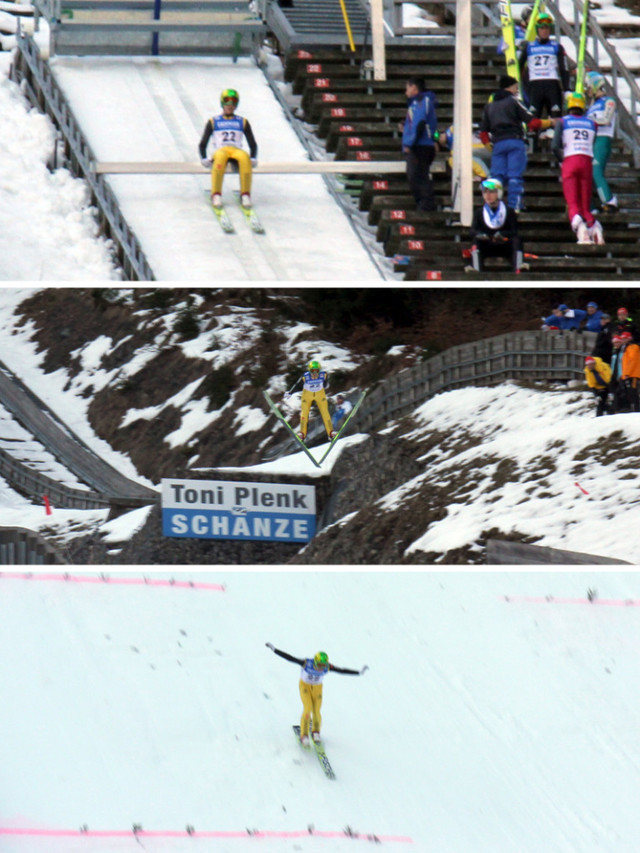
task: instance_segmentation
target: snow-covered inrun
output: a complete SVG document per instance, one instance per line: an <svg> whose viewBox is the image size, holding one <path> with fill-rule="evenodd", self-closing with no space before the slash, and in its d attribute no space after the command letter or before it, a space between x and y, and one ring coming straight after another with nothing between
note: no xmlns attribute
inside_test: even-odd
<svg viewBox="0 0 640 853"><path fill-rule="evenodd" d="M255 853L354 853L367 850L463 853L583 853L636 853L638 841L640 719L636 673L640 608L624 604L640 597L637 573L235 572L174 574L197 585L166 583L168 575L128 576L133 582L78 583L75 576L0 576L1 700L3 721L2 771L0 785L0 847L4 853ZM313 752L302 751L291 730L301 716L297 667L270 652L267 641L299 658L324 649L337 667L370 668L361 677L329 673L324 684L322 733L336 779L327 780Z"/></svg>

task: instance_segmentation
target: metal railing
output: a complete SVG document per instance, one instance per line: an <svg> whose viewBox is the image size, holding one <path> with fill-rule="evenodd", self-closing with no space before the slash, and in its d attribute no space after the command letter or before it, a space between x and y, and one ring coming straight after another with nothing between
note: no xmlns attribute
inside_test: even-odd
<svg viewBox="0 0 640 853"><path fill-rule="evenodd" d="M44 539L40 534L27 529L15 527L0 527L0 565L37 565L64 564L69 563L61 552Z"/></svg>
<svg viewBox="0 0 640 853"><path fill-rule="evenodd" d="M407 414L436 394L469 386L497 384L509 380L525 380L539 382L563 382L584 377L584 357L592 351L595 341L595 333L529 331L503 335L451 348L389 378L370 391L353 427L363 431L379 428Z"/></svg>
<svg viewBox="0 0 640 853"><path fill-rule="evenodd" d="M117 262L121 265L126 280L150 281L156 279L136 237L121 213L115 196L103 177L95 174L96 159L81 130L48 64L42 57L34 40L18 31L17 36L17 50L10 72L10 78L19 83L30 102L51 118L61 136L65 154L65 161L72 173L85 179L90 189L92 203L97 207L102 233L114 242Z"/></svg>

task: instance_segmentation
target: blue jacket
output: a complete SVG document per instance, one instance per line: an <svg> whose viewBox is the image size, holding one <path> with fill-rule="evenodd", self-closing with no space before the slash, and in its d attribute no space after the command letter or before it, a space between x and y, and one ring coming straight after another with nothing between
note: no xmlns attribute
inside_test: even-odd
<svg viewBox="0 0 640 853"><path fill-rule="evenodd" d="M548 317L542 319L545 325L556 327L563 330L567 330L578 329L587 315L587 312L581 309L571 309L573 316L563 316L551 315Z"/></svg>
<svg viewBox="0 0 640 853"><path fill-rule="evenodd" d="M599 309L592 314L587 316L587 321L585 326L585 330L599 333L602 327L601 324L601 317L603 312Z"/></svg>
<svg viewBox="0 0 640 853"><path fill-rule="evenodd" d="M404 123L402 141L403 147L413 148L417 146L435 146L434 136L437 126L436 108L437 104L437 98L433 92L428 91L419 93L407 100L407 113Z"/></svg>

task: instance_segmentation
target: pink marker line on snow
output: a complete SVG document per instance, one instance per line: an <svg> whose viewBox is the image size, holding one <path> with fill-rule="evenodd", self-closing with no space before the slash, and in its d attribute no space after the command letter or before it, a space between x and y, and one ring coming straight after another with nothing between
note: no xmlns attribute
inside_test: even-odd
<svg viewBox="0 0 640 853"><path fill-rule="evenodd" d="M551 596L530 597L526 596L514 596L504 595L505 602L522 603L547 604L582 605L593 606L620 607L620 608L631 607L640 607L640 599L600 599L595 596L592 598L558 598Z"/></svg>
<svg viewBox="0 0 640 853"><path fill-rule="evenodd" d="M173 578L169 579L133 578L121 577L117 575L105 576L107 575L87 576L66 574L0 572L0 579L17 580L27 580L57 582L61 581L78 583L124 585L162 587L190 588L202 590L225 591L225 586L220 584L192 581L181 581Z"/></svg>
<svg viewBox="0 0 640 853"><path fill-rule="evenodd" d="M187 838L234 839L259 838L292 839L311 836L327 839L345 838L378 843L413 843L413 839L407 836L391 835L379 835L372 833L364 833L340 831L312 831L307 830L289 831L269 831L255 830L233 831L197 831L191 828L184 830L145 830L141 829L121 830L57 829L13 827L0 827L0 836L60 838L129 838L133 836L137 838Z"/></svg>

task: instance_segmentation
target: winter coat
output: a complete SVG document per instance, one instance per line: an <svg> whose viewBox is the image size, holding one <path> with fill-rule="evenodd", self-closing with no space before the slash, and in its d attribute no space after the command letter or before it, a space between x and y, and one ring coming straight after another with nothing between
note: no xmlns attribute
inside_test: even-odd
<svg viewBox="0 0 640 853"><path fill-rule="evenodd" d="M623 347L622 362L622 366L621 379L640 379L640 345L633 343L629 343Z"/></svg>
<svg viewBox="0 0 640 853"><path fill-rule="evenodd" d="M481 206L474 211L473 217L470 229L470 235L473 242L479 234L485 234L492 238L499 234L508 239L512 239L517 236L518 230L517 215L513 209L507 207L506 218L502 227L498 229L494 229L488 226L483 216L484 206Z"/></svg>
<svg viewBox="0 0 640 853"><path fill-rule="evenodd" d="M496 92L491 102L485 105L479 129L481 135L488 133L493 144L504 139L524 139L524 130L523 123L528 124L534 117L512 93L504 89Z"/></svg>
<svg viewBox="0 0 640 853"><path fill-rule="evenodd" d="M587 318L585 327L585 331L589 331L599 333L601 329L601 317L603 312L598 309L592 314L587 314Z"/></svg>
<svg viewBox="0 0 640 853"><path fill-rule="evenodd" d="M594 357L598 357L610 364L612 355L613 348L611 338L612 338L613 330L611 322L610 322L600 328L592 354Z"/></svg>
<svg viewBox="0 0 640 853"><path fill-rule="evenodd" d="M608 386L611 379L611 367L601 359L596 357L594 368L592 369L586 366L584 367L585 378L589 387L598 390L602 390Z"/></svg>
<svg viewBox="0 0 640 853"><path fill-rule="evenodd" d="M435 146L434 138L437 127L437 119L436 114L437 98L432 91L418 93L407 100L407 114L404 122L402 140L403 148L413 149L423 146Z"/></svg>

